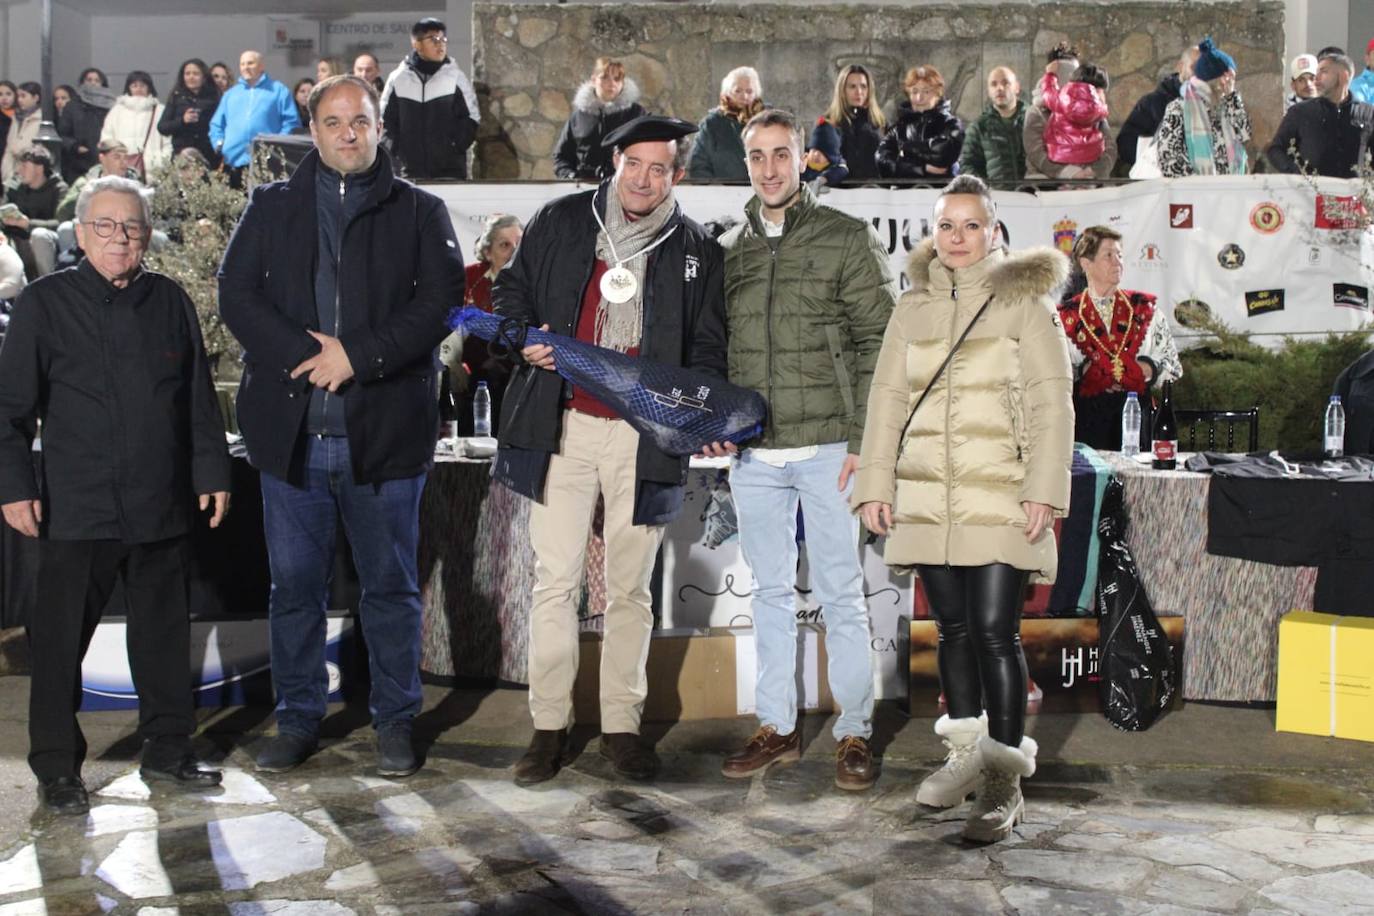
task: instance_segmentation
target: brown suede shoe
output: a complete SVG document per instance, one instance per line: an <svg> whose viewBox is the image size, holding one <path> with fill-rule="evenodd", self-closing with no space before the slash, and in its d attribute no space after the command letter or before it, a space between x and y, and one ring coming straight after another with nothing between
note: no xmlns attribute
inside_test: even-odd
<svg viewBox="0 0 1374 916"><path fill-rule="evenodd" d="M857 736L847 736L840 741L837 750L836 776L835 783L838 788L853 791L861 791L871 788L877 777L873 766L871 749L867 740Z"/></svg>
<svg viewBox="0 0 1374 916"><path fill-rule="evenodd" d="M526 752L512 768L515 785L526 786L549 780L555 776L565 761L567 749L567 733L565 729L553 730L542 730L536 729Z"/></svg>
<svg viewBox="0 0 1374 916"><path fill-rule="evenodd" d="M611 762L616 773L623 777L634 780L648 780L658 772L659 761L653 751L641 743L639 735L631 733L611 733L601 735L600 746L600 755Z"/></svg>
<svg viewBox="0 0 1374 916"><path fill-rule="evenodd" d="M800 730L795 728L789 735L779 736L773 726L762 726L753 735L743 750L727 757L722 766L722 774L729 778L746 778L778 761L796 761L800 759Z"/></svg>

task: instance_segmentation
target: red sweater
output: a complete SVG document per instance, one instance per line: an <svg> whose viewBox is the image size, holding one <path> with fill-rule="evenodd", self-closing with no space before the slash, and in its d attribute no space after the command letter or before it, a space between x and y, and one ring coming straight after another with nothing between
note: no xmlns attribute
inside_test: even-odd
<svg viewBox="0 0 1374 916"><path fill-rule="evenodd" d="M610 269L604 261L597 260L594 265L592 276L584 292L575 333L576 339L592 344L596 343L595 329L597 308L601 298L600 289L600 279ZM565 405L570 409L599 417L610 419L620 419L620 415L580 387L572 385L572 395ZM635 347L627 350L627 355L636 356L639 352L639 348Z"/></svg>

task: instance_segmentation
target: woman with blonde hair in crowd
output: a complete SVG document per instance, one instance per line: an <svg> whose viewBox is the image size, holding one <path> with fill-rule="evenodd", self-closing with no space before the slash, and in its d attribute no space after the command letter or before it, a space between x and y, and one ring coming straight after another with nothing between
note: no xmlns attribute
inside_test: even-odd
<svg viewBox="0 0 1374 916"><path fill-rule="evenodd" d="M688 166L688 177L698 180L722 180L745 181L749 178L742 135L745 124L766 107L762 100L762 88L758 73L754 68L745 66L733 69L722 79L718 106L710 111L701 121Z"/></svg>
<svg viewBox="0 0 1374 916"><path fill-rule="evenodd" d="M854 63L841 68L835 82L832 98L824 118L839 131L841 142L841 151L849 172L848 180L855 183L879 178L876 155L887 123L877 99L875 85L870 71L860 64Z"/></svg>
<svg viewBox="0 0 1374 916"><path fill-rule="evenodd" d="M909 69L902 84L909 98L900 104L895 122L884 137L878 152L878 169L883 178L937 178L951 175L961 153L964 135L963 125L952 112L950 102L944 97L945 79L934 66L922 65Z"/></svg>
<svg viewBox="0 0 1374 916"><path fill-rule="evenodd" d="M1054 580L1058 555L1052 519L1067 514L1073 446L1072 376L1066 338L1056 322L1052 294L1067 278L1069 265L1062 253L1044 246L1013 254L1001 248L993 199L982 179L961 175L946 186L934 205L934 234L914 248L906 271L912 287L901 297L886 329L870 390L858 471L851 502L869 531L888 538L883 555L888 566L920 574L938 630L938 668L948 711L934 726L950 750L945 765L922 782L915 800L936 807L953 807L975 792L977 799L965 823L964 838L983 843L1006 839L1025 810L1019 780L1035 773L1037 743L1025 735L1027 671L1018 630L1028 574Z"/></svg>
<svg viewBox="0 0 1374 916"><path fill-rule="evenodd" d="M313 82L318 83L332 76L342 75L347 73L341 60L335 57L320 57L316 63L316 74Z"/></svg>
<svg viewBox="0 0 1374 916"><path fill-rule="evenodd" d="M639 103L640 91L635 81L627 75L622 61L600 56L595 62L591 76L577 91L573 100L571 113L555 146L554 162L556 177L589 181L601 181L613 174L612 151L602 148L602 139L614 130L646 112Z"/></svg>

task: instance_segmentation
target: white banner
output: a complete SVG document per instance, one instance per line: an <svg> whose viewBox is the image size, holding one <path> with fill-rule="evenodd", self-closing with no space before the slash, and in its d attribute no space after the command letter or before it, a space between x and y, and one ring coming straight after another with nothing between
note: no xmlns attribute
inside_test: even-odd
<svg viewBox="0 0 1374 916"><path fill-rule="evenodd" d="M1044 244L1070 249L1077 234L1090 225L1105 225L1122 232L1127 260L1123 286L1155 294L1171 320L1179 303L1199 304L1233 328L1257 335L1257 342L1276 346L1284 335L1320 334L1366 328L1370 318L1369 290L1374 284L1374 233L1353 228L1352 209L1359 185L1353 180L1322 179L1315 185L1295 175L1249 176L1151 180L1087 191L997 192L998 212L1013 250ZM927 232L936 189L836 189L823 196L823 203L873 222L890 253L894 274L902 277L909 248ZM469 259L484 219L492 213L512 213L526 222L545 202L578 189L569 183L429 185L449 206L465 257ZM676 191L685 212L700 222L738 222L751 192L747 186L681 186ZM1193 333L1175 323L1174 331L1184 345Z"/></svg>

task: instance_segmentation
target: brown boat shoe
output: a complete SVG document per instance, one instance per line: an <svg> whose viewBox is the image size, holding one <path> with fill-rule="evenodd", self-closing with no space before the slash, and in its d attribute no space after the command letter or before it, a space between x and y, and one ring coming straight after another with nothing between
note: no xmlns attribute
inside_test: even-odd
<svg viewBox="0 0 1374 916"><path fill-rule="evenodd" d="M774 726L762 726L754 734L742 750L727 757L722 765L722 774L729 778L746 778L778 761L796 761L800 759L800 729L794 729L789 735L778 735Z"/></svg>
<svg viewBox="0 0 1374 916"><path fill-rule="evenodd" d="M836 774L835 783L838 788L851 791L860 791L869 789L876 782L876 774L872 759L872 753L868 740L858 736L851 735L843 738L838 744L836 758Z"/></svg>

